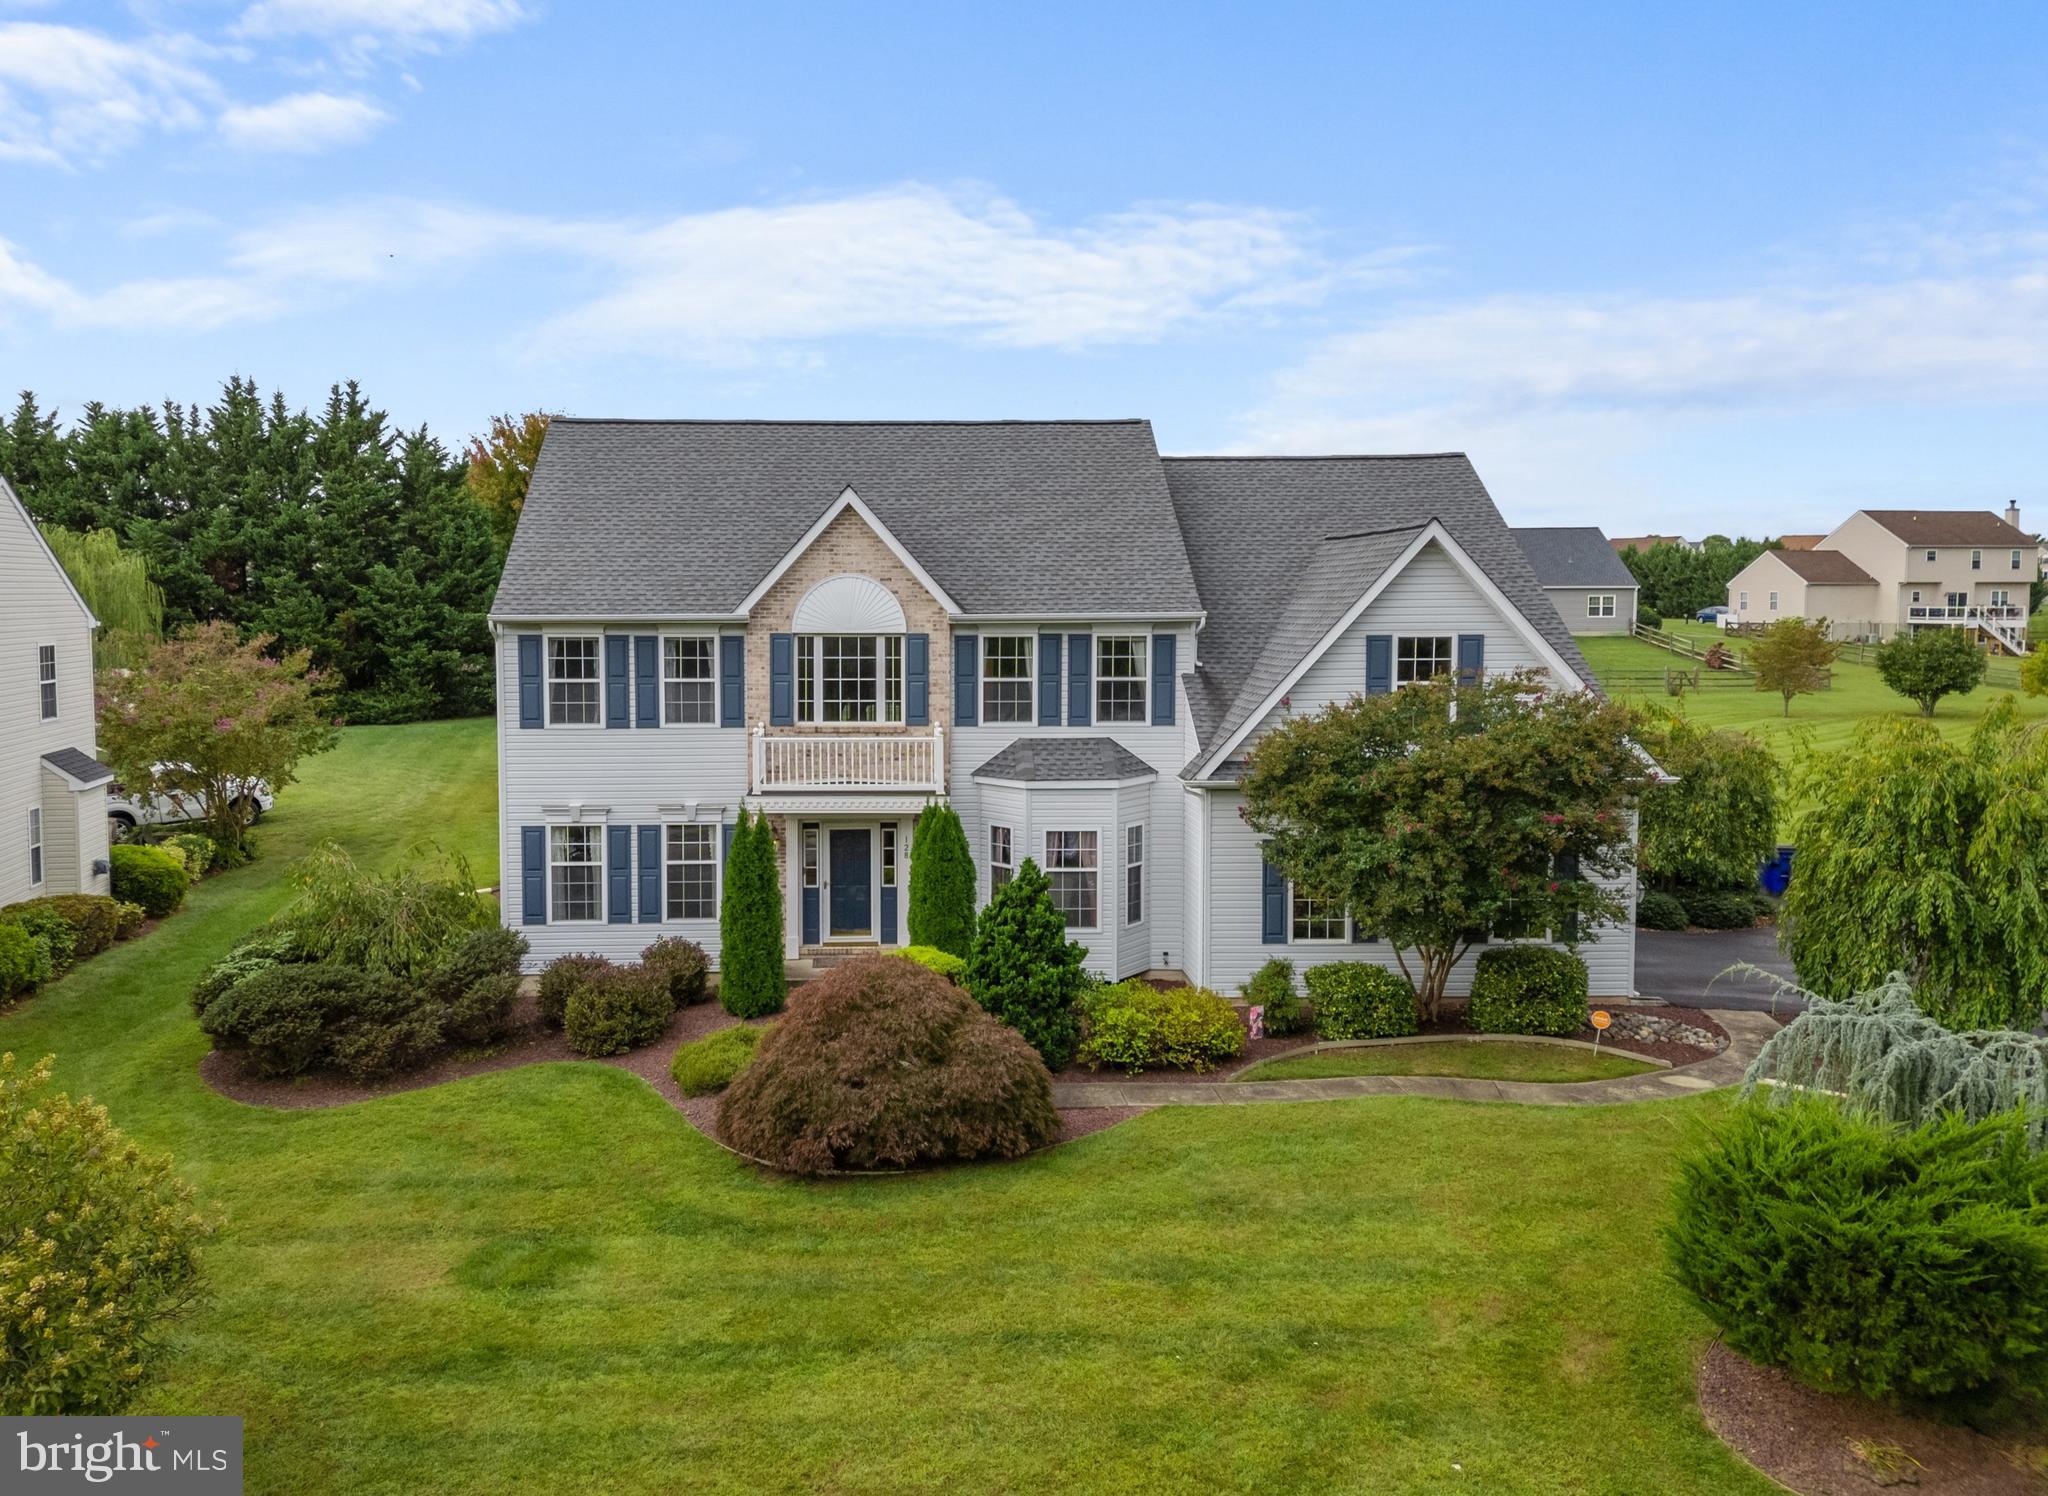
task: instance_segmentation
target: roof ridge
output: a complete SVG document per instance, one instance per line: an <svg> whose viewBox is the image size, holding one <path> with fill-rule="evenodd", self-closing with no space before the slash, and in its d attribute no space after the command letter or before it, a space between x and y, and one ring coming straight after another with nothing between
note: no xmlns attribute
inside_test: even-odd
<svg viewBox="0 0 2048 1496"><path fill-rule="evenodd" d="M1256 454L1162 454L1161 461L1184 462L1309 462L1332 461L1414 461L1459 458L1469 461L1469 454L1459 449L1435 452L1389 453Z"/></svg>

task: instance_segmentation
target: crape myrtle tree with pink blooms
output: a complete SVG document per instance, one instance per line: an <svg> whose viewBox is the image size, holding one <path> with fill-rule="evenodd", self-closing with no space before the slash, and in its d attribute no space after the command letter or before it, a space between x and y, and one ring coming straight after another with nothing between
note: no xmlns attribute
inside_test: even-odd
<svg viewBox="0 0 2048 1496"><path fill-rule="evenodd" d="M264 634L242 641L231 624L219 620L191 627L152 647L137 668L105 670L98 679L99 752L131 794L156 798L177 797L197 807L203 801L208 834L227 861L244 859L250 806L242 787L260 779L274 792L293 781L300 760L333 747L337 737L329 678L311 667L309 650L270 653L275 640Z"/></svg>
<svg viewBox="0 0 2048 1496"><path fill-rule="evenodd" d="M1599 923L1626 918L1628 877L1636 865L1631 811L1659 773L1633 740L1635 713L1589 692L1554 692L1532 675L1504 675L1473 684L1447 677L1326 707L1270 730L1253 749L1244 782L1246 821L1265 839L1264 856L1296 889L1349 910L1361 932L1389 942L1425 1019L1436 1019L1452 968L1485 938L1550 938L1573 947Z"/></svg>

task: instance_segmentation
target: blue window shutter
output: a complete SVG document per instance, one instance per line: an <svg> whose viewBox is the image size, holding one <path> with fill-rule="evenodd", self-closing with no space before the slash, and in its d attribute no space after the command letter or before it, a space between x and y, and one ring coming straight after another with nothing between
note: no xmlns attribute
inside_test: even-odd
<svg viewBox="0 0 2048 1496"><path fill-rule="evenodd" d="M978 721L978 635L957 633L954 637L954 660L955 726L975 726Z"/></svg>
<svg viewBox="0 0 2048 1496"><path fill-rule="evenodd" d="M1458 635L1457 646L1457 662L1458 684L1462 686L1478 685L1483 677L1485 636L1480 634Z"/></svg>
<svg viewBox="0 0 2048 1496"><path fill-rule="evenodd" d="M632 829L625 826L607 827L607 923L631 923L633 919L632 850Z"/></svg>
<svg viewBox="0 0 2048 1496"><path fill-rule="evenodd" d="M662 828L658 825L641 825L638 829L639 883L639 923L659 923L664 917L664 901L662 857Z"/></svg>
<svg viewBox="0 0 2048 1496"><path fill-rule="evenodd" d="M774 725L792 725L794 721L794 638L790 633L771 634L770 677L770 722Z"/></svg>
<svg viewBox="0 0 2048 1496"><path fill-rule="evenodd" d="M1081 726L1090 725L1092 718L1092 635L1077 633L1068 636L1068 668L1070 679L1068 717L1069 725Z"/></svg>
<svg viewBox="0 0 2048 1496"><path fill-rule="evenodd" d="M542 728L544 724L544 683L542 677L543 638L537 634L522 634L517 636L520 728Z"/></svg>
<svg viewBox="0 0 2048 1496"><path fill-rule="evenodd" d="M1262 944L1283 944L1287 943L1289 922L1288 893L1286 880L1270 862L1264 861L1262 853Z"/></svg>
<svg viewBox="0 0 2048 1496"><path fill-rule="evenodd" d="M1059 726L1061 722L1061 703L1060 680L1062 639L1058 633L1046 632L1039 635L1039 723L1043 726Z"/></svg>
<svg viewBox="0 0 2048 1496"><path fill-rule="evenodd" d="M608 635L604 637L606 693L606 728L623 728L629 727L629 673L631 640L625 635Z"/></svg>
<svg viewBox="0 0 2048 1496"><path fill-rule="evenodd" d="M547 832L544 826L527 826L522 828L522 925L543 925L547 923Z"/></svg>
<svg viewBox="0 0 2048 1496"><path fill-rule="evenodd" d="M654 636L636 636L633 641L636 684L636 727L653 728L660 726L660 691L658 639Z"/></svg>
<svg viewBox="0 0 2048 1496"><path fill-rule="evenodd" d="M1366 682L1365 687L1367 695L1385 694L1393 690L1393 639L1391 635L1372 635L1367 638Z"/></svg>
<svg viewBox="0 0 2048 1496"><path fill-rule="evenodd" d="M1152 690L1151 719L1154 726L1173 726L1175 721L1177 686L1177 636L1169 633L1154 635L1151 642L1152 654Z"/></svg>
<svg viewBox="0 0 2048 1496"><path fill-rule="evenodd" d="M930 716L929 695L929 636L924 633L909 633L904 638L905 700L905 725L916 726L928 725Z"/></svg>
<svg viewBox="0 0 2048 1496"><path fill-rule="evenodd" d="M744 726L745 706L745 636L733 633L720 635L720 727L737 728Z"/></svg>

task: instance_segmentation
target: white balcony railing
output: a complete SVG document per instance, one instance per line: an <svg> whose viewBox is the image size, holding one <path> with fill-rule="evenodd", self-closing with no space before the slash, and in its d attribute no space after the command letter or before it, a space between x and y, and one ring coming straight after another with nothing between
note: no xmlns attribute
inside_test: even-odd
<svg viewBox="0 0 2048 1496"><path fill-rule="evenodd" d="M770 735L758 726L752 733L751 788L753 793L801 791L927 791L937 793L943 790L943 729L917 735L893 734Z"/></svg>

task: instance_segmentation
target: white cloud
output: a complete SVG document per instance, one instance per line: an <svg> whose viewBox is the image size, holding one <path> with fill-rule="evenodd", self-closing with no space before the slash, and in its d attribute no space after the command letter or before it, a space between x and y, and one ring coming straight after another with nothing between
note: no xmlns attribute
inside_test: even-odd
<svg viewBox="0 0 2048 1496"><path fill-rule="evenodd" d="M202 105L218 95L213 81L193 63L206 50L188 36L158 35L130 44L82 28L41 22L0 22L0 158L56 165L103 159L149 131L193 128L204 120Z"/></svg>
<svg viewBox="0 0 2048 1496"><path fill-rule="evenodd" d="M265 104L232 106L223 111L217 124L223 139L239 149L256 152L309 153L365 139L390 118L387 112L363 98L319 92L306 92L284 96Z"/></svg>
<svg viewBox="0 0 2048 1496"><path fill-rule="evenodd" d="M311 36L328 42L342 51L365 57L377 51L429 51L521 24L531 13L519 0L259 0L245 11L233 29L239 35L252 38Z"/></svg>

